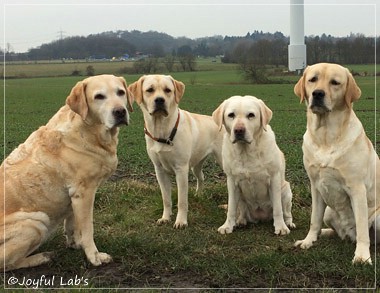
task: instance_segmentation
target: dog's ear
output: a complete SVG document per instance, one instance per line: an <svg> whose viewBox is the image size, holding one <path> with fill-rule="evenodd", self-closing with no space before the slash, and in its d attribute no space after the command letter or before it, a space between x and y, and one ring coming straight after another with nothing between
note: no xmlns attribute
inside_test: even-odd
<svg viewBox="0 0 380 293"><path fill-rule="evenodd" d="M127 88L129 92L128 94L131 93L131 104L134 100L139 106L141 103L143 98L143 94L142 85L144 81L145 77L145 75L141 77L137 81L128 86L128 88Z"/></svg>
<svg viewBox="0 0 380 293"><path fill-rule="evenodd" d="M130 90L128 89L126 81L123 77L119 77L119 78L121 81L126 92L127 100L127 108L129 112L133 112L134 111L133 108L134 97Z"/></svg>
<svg viewBox="0 0 380 293"><path fill-rule="evenodd" d="M351 73L346 68L347 72L347 78L348 76L346 89L345 96L345 100L348 107L350 108L352 107L352 103L356 101L360 98L361 94L361 91Z"/></svg>
<svg viewBox="0 0 380 293"><path fill-rule="evenodd" d="M224 122L224 112L226 101L224 101L224 102L220 104L218 108L212 113L212 117L215 123L218 125L219 131L222 129L222 126Z"/></svg>
<svg viewBox="0 0 380 293"><path fill-rule="evenodd" d="M302 76L294 87L294 92L299 98L300 96L300 103L302 103L305 99L306 96L305 81L307 69L307 66Z"/></svg>
<svg viewBox="0 0 380 293"><path fill-rule="evenodd" d="M175 101L178 105L183 95L185 90L185 86L184 83L181 82L176 80L172 77L170 76L174 84L175 88Z"/></svg>
<svg viewBox="0 0 380 293"><path fill-rule="evenodd" d="M266 127L269 123L272 118L272 112L270 108L266 106L266 104L261 100L259 100L260 107L260 111L261 117L260 119L261 125L265 131L267 130Z"/></svg>
<svg viewBox="0 0 380 293"><path fill-rule="evenodd" d="M81 116L83 120L85 120L87 116L88 112L88 107L87 100L85 92L86 86L86 82L84 81L80 81L73 87L69 95L66 100L66 104L70 107L70 109Z"/></svg>

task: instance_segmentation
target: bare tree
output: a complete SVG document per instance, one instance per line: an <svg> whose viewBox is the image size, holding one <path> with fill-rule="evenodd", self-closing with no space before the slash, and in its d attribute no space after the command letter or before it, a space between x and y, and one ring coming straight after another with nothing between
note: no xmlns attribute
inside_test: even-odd
<svg viewBox="0 0 380 293"><path fill-rule="evenodd" d="M165 65L166 69L170 72L174 71L173 70L175 59L176 58L172 55L166 55L163 61L163 62Z"/></svg>
<svg viewBox="0 0 380 293"><path fill-rule="evenodd" d="M6 53L14 52L12 51L14 50L12 45L9 43L7 43L6 46Z"/></svg>

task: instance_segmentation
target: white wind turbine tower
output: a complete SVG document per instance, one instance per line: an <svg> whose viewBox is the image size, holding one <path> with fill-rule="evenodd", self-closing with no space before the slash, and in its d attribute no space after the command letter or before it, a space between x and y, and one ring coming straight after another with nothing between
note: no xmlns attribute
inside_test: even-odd
<svg viewBox="0 0 380 293"><path fill-rule="evenodd" d="M304 40L304 0L290 0L290 43L288 47L288 55L289 71L296 71L300 74L306 66L306 46Z"/></svg>

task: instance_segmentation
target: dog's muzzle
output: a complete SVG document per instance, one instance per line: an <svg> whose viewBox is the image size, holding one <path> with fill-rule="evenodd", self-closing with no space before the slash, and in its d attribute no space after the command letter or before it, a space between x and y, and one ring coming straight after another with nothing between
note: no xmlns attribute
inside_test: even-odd
<svg viewBox="0 0 380 293"><path fill-rule="evenodd" d="M246 129L243 127L238 127L233 130L234 136L234 140L231 142L234 144L238 142L247 143L249 144L250 143L246 138Z"/></svg>
<svg viewBox="0 0 380 293"><path fill-rule="evenodd" d="M115 121L115 126L126 125L130 124L129 123L129 121L127 111L124 107L119 107L121 108L115 108L112 113Z"/></svg>
<svg viewBox="0 0 380 293"><path fill-rule="evenodd" d="M311 111L315 114L323 114L330 111L326 105L325 104L325 97L326 95L324 90L316 90L312 92L312 102L310 106Z"/></svg>
<svg viewBox="0 0 380 293"><path fill-rule="evenodd" d="M154 109L152 113L150 114L154 115L159 114L163 114L164 116L168 116L168 112L166 108L166 106L165 99L162 97L156 97L154 101Z"/></svg>

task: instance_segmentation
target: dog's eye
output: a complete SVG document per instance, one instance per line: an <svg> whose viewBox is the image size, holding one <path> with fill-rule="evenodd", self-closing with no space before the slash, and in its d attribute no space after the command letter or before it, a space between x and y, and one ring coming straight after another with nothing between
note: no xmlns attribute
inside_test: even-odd
<svg viewBox="0 0 380 293"><path fill-rule="evenodd" d="M340 85L340 83L339 82L335 80L331 80L331 84L334 85Z"/></svg>
<svg viewBox="0 0 380 293"><path fill-rule="evenodd" d="M232 112L228 114L228 117L234 119L235 118L235 114Z"/></svg>
<svg viewBox="0 0 380 293"><path fill-rule="evenodd" d="M164 89L165 93L171 93L171 89L167 88Z"/></svg>
<svg viewBox="0 0 380 293"><path fill-rule="evenodd" d="M118 90L117 93L118 96L124 96L125 95L125 91L123 90Z"/></svg>
<svg viewBox="0 0 380 293"><path fill-rule="evenodd" d="M310 80L309 78L309 82L312 82L313 83L317 81L318 79L318 78L314 76L314 78L313 76Z"/></svg>
<svg viewBox="0 0 380 293"><path fill-rule="evenodd" d="M98 100L104 100L106 98L105 95L101 94L96 94L94 98Z"/></svg>
<svg viewBox="0 0 380 293"><path fill-rule="evenodd" d="M151 87L147 89L146 92L150 93L154 92L154 89Z"/></svg>
<svg viewBox="0 0 380 293"><path fill-rule="evenodd" d="M253 113L249 113L247 116L248 119L251 119L255 117L255 114Z"/></svg>

